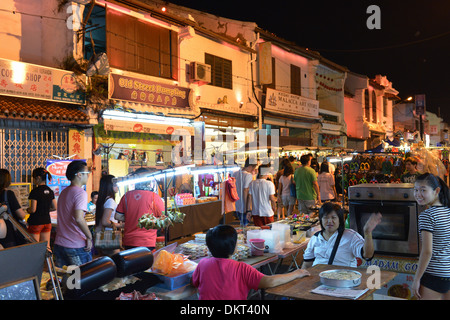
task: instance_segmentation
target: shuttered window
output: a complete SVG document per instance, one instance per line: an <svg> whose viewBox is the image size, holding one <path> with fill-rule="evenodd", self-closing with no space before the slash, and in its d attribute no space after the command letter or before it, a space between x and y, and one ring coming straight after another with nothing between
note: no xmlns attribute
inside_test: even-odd
<svg viewBox="0 0 450 320"><path fill-rule="evenodd" d="M291 92L292 94L301 95L301 71L300 67L296 66L291 64Z"/></svg>
<svg viewBox="0 0 450 320"><path fill-rule="evenodd" d="M177 57L178 49L178 34L171 30L142 21L138 19L116 11L108 9L106 25L107 27L107 53L109 61L111 67L143 74L177 80L178 76L178 61Z"/></svg>
<svg viewBox="0 0 450 320"><path fill-rule="evenodd" d="M370 121L370 102L369 91L370 90L366 89L364 91L364 113L365 119L366 121Z"/></svg>
<svg viewBox="0 0 450 320"><path fill-rule="evenodd" d="M375 91L372 91L372 121L373 123L377 123L377 102L376 95Z"/></svg>
<svg viewBox="0 0 450 320"><path fill-rule="evenodd" d="M232 61L206 53L205 54L205 63L211 66L211 85L219 87L227 88L228 89L232 89Z"/></svg>

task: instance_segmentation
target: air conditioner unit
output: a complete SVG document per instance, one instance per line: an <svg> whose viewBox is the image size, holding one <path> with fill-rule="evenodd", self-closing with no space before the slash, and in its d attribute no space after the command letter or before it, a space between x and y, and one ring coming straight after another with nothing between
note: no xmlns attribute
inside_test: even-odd
<svg viewBox="0 0 450 320"><path fill-rule="evenodd" d="M203 84L210 83L211 81L211 67L210 65L198 62L191 62L190 67L190 81L193 82L199 82L199 84Z"/></svg>

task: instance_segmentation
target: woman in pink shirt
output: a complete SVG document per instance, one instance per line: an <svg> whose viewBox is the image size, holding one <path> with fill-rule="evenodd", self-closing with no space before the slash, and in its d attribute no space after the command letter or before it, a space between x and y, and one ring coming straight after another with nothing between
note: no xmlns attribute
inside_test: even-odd
<svg viewBox="0 0 450 320"><path fill-rule="evenodd" d="M304 277L309 275L308 271L300 269L294 271L286 274L279 274L270 276L265 275L249 265L248 264L230 259L235 250L237 241L237 232L232 226L226 225L219 225L214 228L209 230L206 235L206 243L213 257L201 259L193 274L192 283L198 290L200 300L246 300L251 288L255 290L273 287L289 282L295 279Z"/></svg>

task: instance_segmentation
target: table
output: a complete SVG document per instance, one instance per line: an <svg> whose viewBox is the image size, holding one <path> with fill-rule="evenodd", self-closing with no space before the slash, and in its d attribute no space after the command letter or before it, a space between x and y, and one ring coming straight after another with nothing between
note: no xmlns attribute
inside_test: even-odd
<svg viewBox="0 0 450 320"><path fill-rule="evenodd" d="M329 265L315 265L314 267L307 269L310 272L311 276L306 277L294 280L288 283L273 288L265 289L266 293L281 297L285 297L304 300L347 300L349 299L328 296L311 293L310 291L321 285L319 274L323 271L335 269L348 269L357 271L362 274L361 284L353 289L359 290L368 288L366 285L368 277L372 275L366 273L366 268L357 268ZM380 270L381 274L380 285L381 287L393 279L398 274L391 271L386 271ZM370 289L364 294L357 299L362 300L370 296L376 289Z"/></svg>
<svg viewBox="0 0 450 320"><path fill-rule="evenodd" d="M291 267L295 264L296 268L297 269L301 268L298 265L296 260L300 250L304 250L306 248L309 241L308 237L306 240L299 244L294 244L292 247L288 248L284 248L282 252L278 255L278 259L277 263L274 268L273 274L275 274L278 268L282 264L283 260L284 259L290 256L291 256L293 260L288 268L287 272L288 272L292 271Z"/></svg>
<svg viewBox="0 0 450 320"><path fill-rule="evenodd" d="M151 287L147 289L146 293L152 292L156 294L155 295L163 300L185 300L183 299L191 300L195 299L197 294L197 288L192 286L190 283L179 288L172 290L165 289L156 287ZM246 263L250 265L255 268L259 268L265 265L268 265L270 270L269 263L277 261L278 257L276 254L266 253L261 256L252 256L246 259L240 260L238 261ZM200 259L192 260L197 263L203 258L198 258ZM273 274L271 270L269 271Z"/></svg>

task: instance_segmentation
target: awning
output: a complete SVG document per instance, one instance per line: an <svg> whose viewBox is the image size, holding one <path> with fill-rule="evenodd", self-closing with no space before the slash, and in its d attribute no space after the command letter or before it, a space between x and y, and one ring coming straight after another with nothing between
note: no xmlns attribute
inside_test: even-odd
<svg viewBox="0 0 450 320"><path fill-rule="evenodd" d="M74 105L49 101L23 98L7 96L0 96L0 118L7 119L50 122L57 123L89 124L89 117L81 110L79 105Z"/></svg>

